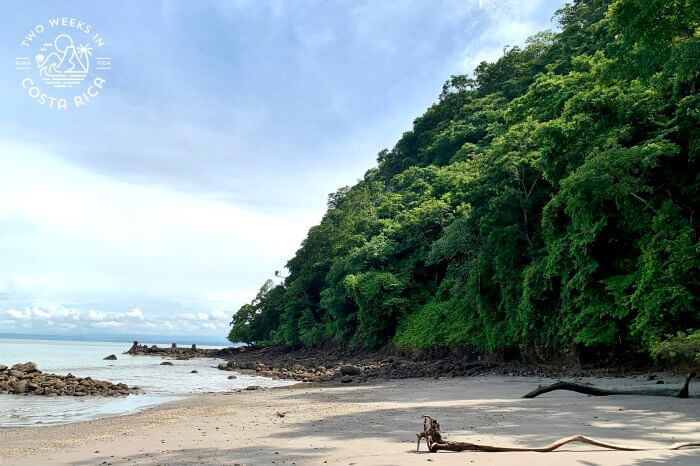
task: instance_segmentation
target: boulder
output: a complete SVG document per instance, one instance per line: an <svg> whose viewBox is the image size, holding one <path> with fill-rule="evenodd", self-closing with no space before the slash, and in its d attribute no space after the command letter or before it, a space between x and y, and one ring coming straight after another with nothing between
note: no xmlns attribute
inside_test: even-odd
<svg viewBox="0 0 700 466"><path fill-rule="evenodd" d="M348 376L356 375L360 374L361 370L357 367L353 365L347 364L341 366L339 370L342 375L350 375Z"/></svg>
<svg viewBox="0 0 700 466"><path fill-rule="evenodd" d="M247 390L251 391L260 389L261 387L257 385L250 385L245 388L245 390Z"/></svg>
<svg viewBox="0 0 700 466"><path fill-rule="evenodd" d="M6 371L8 367L5 365L0 364L0 372Z"/></svg>
<svg viewBox="0 0 700 466"><path fill-rule="evenodd" d="M353 379L352 377L348 375L345 375L340 378L341 383L350 383L354 380Z"/></svg>
<svg viewBox="0 0 700 466"><path fill-rule="evenodd" d="M237 376L233 375L229 375L228 378L230 380L237 379Z"/></svg>
<svg viewBox="0 0 700 466"><path fill-rule="evenodd" d="M198 371L196 370L192 370L191 373L198 373Z"/></svg>
<svg viewBox="0 0 700 466"><path fill-rule="evenodd" d="M164 361L160 363L160 365L167 366L173 366L173 363L169 361Z"/></svg>
<svg viewBox="0 0 700 466"><path fill-rule="evenodd" d="M26 373L29 373L38 372L38 370L36 364L32 362L28 362L26 363L16 364L10 369Z"/></svg>
<svg viewBox="0 0 700 466"><path fill-rule="evenodd" d="M102 359L104 360L117 360L117 356L113 354L109 355Z"/></svg>

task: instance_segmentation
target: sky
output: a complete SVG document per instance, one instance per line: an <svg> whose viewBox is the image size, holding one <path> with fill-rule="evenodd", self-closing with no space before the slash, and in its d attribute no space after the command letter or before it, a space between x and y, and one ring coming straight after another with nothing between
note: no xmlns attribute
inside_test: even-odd
<svg viewBox="0 0 700 466"><path fill-rule="evenodd" d="M226 335L233 311L252 299L263 282L280 270L299 247L309 227L321 221L328 194L361 178L376 162L376 153L391 146L436 99L446 78L471 72L480 61L498 59L505 46L523 45L527 37L543 29L556 29L552 14L564 3L556 0L424 0L368 1L282 0L178 1L122 0L118 2L41 1L4 3L0 17L0 52L5 69L0 80L0 332L60 334ZM40 49L66 30L77 42L92 40L91 69L77 87L66 90L44 83L34 62L30 70L15 69L22 57L34 60ZM68 101L65 110L39 103L31 88ZM76 108L74 98L98 77L104 80L85 104ZM75 18L81 28L51 24L49 18ZM97 71L97 57L109 58L109 70Z"/></svg>

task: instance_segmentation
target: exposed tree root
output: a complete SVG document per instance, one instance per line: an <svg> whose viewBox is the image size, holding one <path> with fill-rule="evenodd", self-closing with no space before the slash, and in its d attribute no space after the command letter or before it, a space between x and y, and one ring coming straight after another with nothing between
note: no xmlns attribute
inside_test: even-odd
<svg viewBox="0 0 700 466"><path fill-rule="evenodd" d="M679 442L666 447L657 448L651 447L641 447L608 443L580 435L563 438L544 446L528 448L524 447L504 447L463 442L457 442L447 441L442 438L440 425L437 420L429 416L424 415L424 431L417 434L417 451L419 451L421 440L425 437L429 452L437 452L441 450L458 452L465 451L498 452L551 452L571 442L579 442L614 450L627 451L639 451L659 449L668 450L676 450L691 447L700 447L700 442Z"/></svg>
<svg viewBox="0 0 700 466"><path fill-rule="evenodd" d="M645 389L627 390L605 389L596 387L561 381L547 386L541 386L534 390L524 395L523 398L533 398L546 393L557 390L567 390L594 396L627 395L662 396L685 398L689 398L689 384L692 378L696 376L696 372L691 372L687 377L683 386L680 390L672 389Z"/></svg>

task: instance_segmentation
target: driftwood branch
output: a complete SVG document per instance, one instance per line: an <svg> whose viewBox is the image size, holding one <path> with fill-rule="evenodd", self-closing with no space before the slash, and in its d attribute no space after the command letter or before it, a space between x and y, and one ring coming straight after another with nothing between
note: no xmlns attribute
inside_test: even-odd
<svg viewBox="0 0 700 466"><path fill-rule="evenodd" d="M682 398L689 398L689 384L692 378L696 376L696 372L691 372L687 377L683 386L680 390L674 389L639 389L629 390L607 389L585 385L562 381L546 386L541 386L534 390L524 395L523 398L533 398L543 394L557 390L566 390L593 396L626 395L659 396L664 396Z"/></svg>
<svg viewBox="0 0 700 466"><path fill-rule="evenodd" d="M417 433L417 451L419 451L421 440L425 437L429 452L437 452L442 450L459 452L464 451L499 452L551 452L569 443L578 442L609 449L625 451L640 451L657 449L670 450L675 450L692 447L700 447L700 442L681 442L659 448L621 445L605 442L580 435L576 435L560 439L542 447L506 447L478 444L467 442L459 442L447 441L443 439L439 422L432 417L424 415L424 431Z"/></svg>

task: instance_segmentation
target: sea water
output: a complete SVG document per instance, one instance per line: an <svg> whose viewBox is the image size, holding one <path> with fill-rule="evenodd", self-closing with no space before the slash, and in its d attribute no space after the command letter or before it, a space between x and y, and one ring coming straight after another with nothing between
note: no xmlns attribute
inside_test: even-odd
<svg viewBox="0 0 700 466"><path fill-rule="evenodd" d="M195 358L188 360L170 360L174 366L160 365L166 358L151 356L133 356L123 354L132 344L124 342L108 342L6 339L0 338L0 364L11 366L17 363L34 362L42 372L64 375L70 372L77 377L84 377L141 387L143 393L121 397L73 397L69 396L53 397L0 394L0 427L67 423L99 417L131 413L162 403L199 393L228 391L252 385L268 387L287 385L294 382L223 371L215 368L222 360L209 358ZM118 360L103 360L109 354L115 354ZM237 379L228 380L230 374L235 374Z"/></svg>

